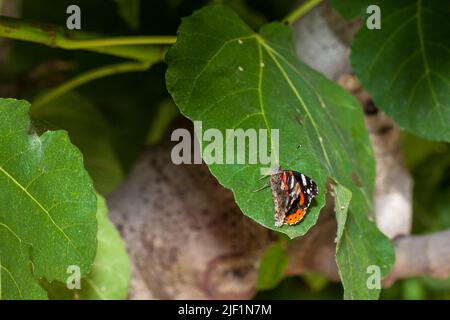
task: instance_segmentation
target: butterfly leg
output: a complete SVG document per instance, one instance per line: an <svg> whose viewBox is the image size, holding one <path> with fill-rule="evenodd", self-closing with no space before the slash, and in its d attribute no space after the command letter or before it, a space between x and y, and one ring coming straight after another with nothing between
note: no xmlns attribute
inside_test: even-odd
<svg viewBox="0 0 450 320"><path fill-rule="evenodd" d="M268 184L260 188L253 191L254 192L258 192L263 190L271 186Z"/></svg>

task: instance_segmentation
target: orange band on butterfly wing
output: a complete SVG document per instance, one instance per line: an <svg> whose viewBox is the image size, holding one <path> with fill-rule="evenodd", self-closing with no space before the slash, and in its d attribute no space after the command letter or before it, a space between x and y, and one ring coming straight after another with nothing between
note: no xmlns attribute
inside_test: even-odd
<svg viewBox="0 0 450 320"><path fill-rule="evenodd" d="M301 205L303 205L305 200L304 195L302 191L300 191L299 194L300 198L299 203Z"/></svg>
<svg viewBox="0 0 450 320"><path fill-rule="evenodd" d="M288 215L285 220L285 223L291 225L298 223L304 216L306 212L304 210L300 209L298 209L295 213Z"/></svg>
<svg viewBox="0 0 450 320"><path fill-rule="evenodd" d="M289 188L287 184L287 181L286 174L284 171L282 174L282 178L285 189L286 190L290 189Z"/></svg>

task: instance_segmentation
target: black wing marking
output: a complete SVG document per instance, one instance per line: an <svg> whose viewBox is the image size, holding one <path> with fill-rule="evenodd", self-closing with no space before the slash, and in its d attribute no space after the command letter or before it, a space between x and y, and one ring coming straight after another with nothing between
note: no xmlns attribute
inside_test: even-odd
<svg viewBox="0 0 450 320"><path fill-rule="evenodd" d="M293 171L294 175L297 182L300 184L301 188L301 192L303 193L304 199L304 203L301 208L308 208L311 203L312 199L318 194L318 189L316 184L312 179L305 175L299 172L298 172Z"/></svg>

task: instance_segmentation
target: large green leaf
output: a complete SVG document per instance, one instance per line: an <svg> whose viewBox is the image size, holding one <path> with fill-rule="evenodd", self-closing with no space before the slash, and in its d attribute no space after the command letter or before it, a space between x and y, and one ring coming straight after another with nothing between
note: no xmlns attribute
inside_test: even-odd
<svg viewBox="0 0 450 320"><path fill-rule="evenodd" d="M82 155L70 142L66 133L62 131L47 132L40 136L29 134L30 124L28 115L29 105L26 101L19 101L11 99L0 99L0 236L1 286L2 298L42 298L46 296L34 281L33 276L51 281L55 279L65 281L68 275L66 271L69 266L74 265L79 266L81 275L87 274L95 257L97 226L95 216L97 202L91 180L83 166Z"/></svg>
<svg viewBox="0 0 450 320"><path fill-rule="evenodd" d="M124 243L113 223L109 220L107 207L104 199L98 195L98 207L97 212L98 232L97 237L98 241L97 254L91 270L87 276L81 280L81 288L78 290L71 290L67 289L66 284L56 281L52 284L44 283L51 299L111 300L124 299L127 297L131 273L129 261Z"/></svg>
<svg viewBox="0 0 450 320"><path fill-rule="evenodd" d="M331 180L349 190L352 194L346 226L346 234L350 244L364 240L372 246L360 246L352 262L354 273L365 274L367 266L381 260L386 267L392 264L392 245L367 218L371 209L374 178L374 162L361 108L352 96L317 72L300 62L296 56L291 29L280 23L274 23L264 26L257 35L231 10L221 6L210 6L195 13L183 21L178 32L177 42L169 51L166 57L169 67L166 77L167 86L182 113L192 120L202 120L204 129L217 128L225 135L225 129L230 128L280 130L279 153L279 162L282 167L300 171L314 179L318 183L319 193L304 220L298 225L275 228L273 218L273 206L270 189L253 192L261 186L260 165L240 164L209 164L210 170L222 185L232 190L236 201L243 213L268 228L282 232L293 238L304 234L316 223L320 209L324 206L327 180ZM355 283L358 288L354 295L363 298L377 298L378 291L368 291L364 283ZM341 270L342 278L350 277L345 270Z"/></svg>
<svg viewBox="0 0 450 320"><path fill-rule="evenodd" d="M359 14L365 15L365 11L355 10L354 7L365 9L371 4L379 5L381 12L381 30L371 30L363 26L354 39L351 58L353 69L364 87L370 93L378 107L385 111L399 126L416 135L429 139L450 141L450 39L449 35L450 25L450 4L445 0L379 0L375 1L345 0L335 0L335 5L345 16L350 17Z"/></svg>
<svg viewBox="0 0 450 320"><path fill-rule="evenodd" d="M47 294L38 284L33 277L29 259L31 252L31 246L24 243L21 240L6 224L0 221L0 300L5 299L47 299Z"/></svg>
<svg viewBox="0 0 450 320"><path fill-rule="evenodd" d="M378 229L375 224L371 222L364 216L354 213L364 209L359 201L354 201L352 194L349 190L339 185L334 187L335 201L335 210L338 226L336 240L336 260L344 289L344 298L349 299L372 299L379 295L380 290L375 288L368 288L366 283L369 276L366 269L370 266L375 266L379 268L381 277L385 277L393 265L395 258L391 243L386 238Z"/></svg>

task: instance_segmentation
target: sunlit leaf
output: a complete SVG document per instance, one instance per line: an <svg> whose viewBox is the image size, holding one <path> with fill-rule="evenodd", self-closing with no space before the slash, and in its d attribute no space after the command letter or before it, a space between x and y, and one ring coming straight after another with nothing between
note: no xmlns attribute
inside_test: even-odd
<svg viewBox="0 0 450 320"><path fill-rule="evenodd" d="M83 166L82 155L70 142L66 133L62 131L46 132L40 136L30 133L30 121L28 116L29 104L25 101L10 99L0 99L0 233L1 293L3 298L13 299L26 298L41 298L46 297L34 282L33 276L51 281L55 279L63 281L68 277L67 269L70 265L78 267L82 276L87 274L95 257L97 224L95 217L97 202L91 180Z"/></svg>

